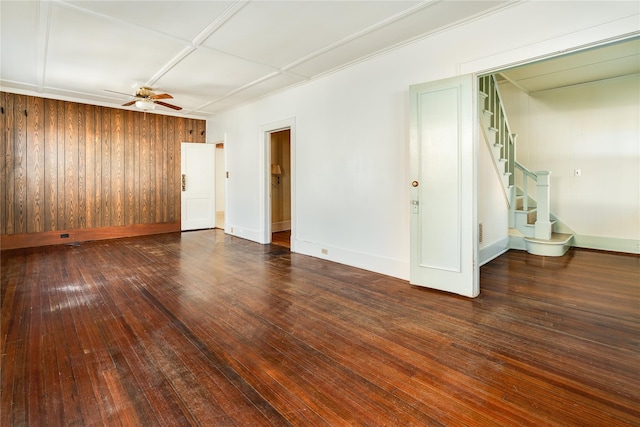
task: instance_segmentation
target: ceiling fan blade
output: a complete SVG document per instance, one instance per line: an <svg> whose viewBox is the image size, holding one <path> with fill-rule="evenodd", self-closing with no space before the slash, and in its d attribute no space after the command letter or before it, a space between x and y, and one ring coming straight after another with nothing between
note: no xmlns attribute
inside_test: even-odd
<svg viewBox="0 0 640 427"><path fill-rule="evenodd" d="M123 106L128 106L132 105L136 103L136 100L134 100L129 102L128 102L124 104L121 105Z"/></svg>
<svg viewBox="0 0 640 427"><path fill-rule="evenodd" d="M166 93L162 93L164 94L159 94L151 95L150 97L153 99L171 99L173 98L170 94Z"/></svg>
<svg viewBox="0 0 640 427"><path fill-rule="evenodd" d="M183 108L178 106L177 106L160 101L154 101L155 103L172 109L176 110L180 110Z"/></svg>
<svg viewBox="0 0 640 427"><path fill-rule="evenodd" d="M118 94L125 95L129 97L132 96L131 94L127 93L105 89L104 89L105 91Z"/></svg>

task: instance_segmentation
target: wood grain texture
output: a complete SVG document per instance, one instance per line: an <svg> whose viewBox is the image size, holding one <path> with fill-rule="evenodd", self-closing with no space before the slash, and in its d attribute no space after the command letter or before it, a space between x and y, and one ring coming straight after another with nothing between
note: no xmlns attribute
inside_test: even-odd
<svg viewBox="0 0 640 427"><path fill-rule="evenodd" d="M0 91L0 175L0 201L7 202L7 190L6 186L7 180L7 146L9 139L8 103L7 95ZM0 234L6 233L6 204L2 203L0 206Z"/></svg>
<svg viewBox="0 0 640 427"><path fill-rule="evenodd" d="M85 181L84 185L85 193L85 228L91 228L95 227L96 203L96 149L99 139L96 132L96 107L89 105L85 105L84 110L85 134L84 138L85 144Z"/></svg>
<svg viewBox="0 0 640 427"><path fill-rule="evenodd" d="M55 130L57 134L56 146L57 150L57 163L56 167L57 175L56 181L57 193L57 218L56 222L58 230L67 228L69 222L66 216L67 212L66 198L67 198L65 183L66 182L65 165L66 132L67 128L66 117L67 110L64 101L56 101L57 113L57 126Z"/></svg>
<svg viewBox="0 0 640 427"><path fill-rule="evenodd" d="M26 232L40 232L44 230L44 219L45 207L44 203L45 185L45 160L44 156L45 152L44 131L44 98L28 97L27 102L27 111L31 112L27 115L27 127L28 143L26 148L27 184L26 192L27 196L26 227Z"/></svg>
<svg viewBox="0 0 640 427"><path fill-rule="evenodd" d="M165 233L179 231L181 225L179 221L170 223L166 222L151 224L140 224L120 226L100 227L91 229L61 230L52 231L37 233L29 233L0 236L0 243L3 251L14 249L53 245L70 244L95 240L113 239L126 237L147 235ZM68 237L62 238L60 234L68 234Z"/></svg>
<svg viewBox="0 0 640 427"><path fill-rule="evenodd" d="M0 236L57 231L167 222L172 223L180 219L180 144L185 137L197 142L204 142L205 138L198 129L207 127L205 121L108 108L0 92L3 111L2 118L0 204Z"/></svg>
<svg viewBox="0 0 640 427"><path fill-rule="evenodd" d="M77 173L77 228L83 229L87 228L86 221L86 196L87 174L87 151L86 144L87 136L85 130L87 126L86 119L86 110L84 105L78 103L77 114L77 138L78 142L77 149L77 159L78 164Z"/></svg>
<svg viewBox="0 0 640 427"><path fill-rule="evenodd" d="M65 111L65 124L64 141L65 141L63 154L64 162L64 188L65 202L64 209L65 229L74 229L79 228L78 213L78 173L79 169L78 164L78 104L69 102L62 104Z"/></svg>
<svg viewBox="0 0 640 427"><path fill-rule="evenodd" d="M291 253L281 246L259 244L225 235L220 229L2 252L2 395L0 401L0 424L7 425L278 425L601 426L634 426L640 424L640 358L637 347L640 330L640 257L573 249L563 258L544 258L513 250L481 268L481 296L470 299L412 286L403 281L318 259Z"/></svg>
<svg viewBox="0 0 640 427"><path fill-rule="evenodd" d="M14 131L13 135L14 139L13 150L13 189L14 193L13 232L18 233L24 233L27 229L26 225L27 207L27 97L22 95L16 96L15 107L16 111L14 115Z"/></svg>
<svg viewBox="0 0 640 427"><path fill-rule="evenodd" d="M44 203L45 207L44 218L44 230L58 230L58 204L57 200L58 194L57 177L58 166L57 119L57 101L48 99L45 99L44 115L45 127L45 186Z"/></svg>

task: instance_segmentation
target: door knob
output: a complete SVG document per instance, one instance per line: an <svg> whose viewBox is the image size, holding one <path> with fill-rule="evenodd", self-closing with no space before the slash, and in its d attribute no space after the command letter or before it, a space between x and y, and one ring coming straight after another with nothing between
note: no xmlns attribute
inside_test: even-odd
<svg viewBox="0 0 640 427"><path fill-rule="evenodd" d="M419 183L418 181L414 180L411 185L414 187L418 187Z"/></svg>

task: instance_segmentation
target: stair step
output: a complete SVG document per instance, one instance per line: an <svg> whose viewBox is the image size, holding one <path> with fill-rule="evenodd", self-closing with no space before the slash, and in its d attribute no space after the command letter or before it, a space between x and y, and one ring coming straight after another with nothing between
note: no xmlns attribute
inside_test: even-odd
<svg viewBox="0 0 640 427"><path fill-rule="evenodd" d="M483 114L487 116L493 116L494 113L486 109L483 109Z"/></svg>
<svg viewBox="0 0 640 427"><path fill-rule="evenodd" d="M535 255L550 256L563 256L567 251L571 245L571 241L573 238L573 234L559 233L553 232L550 240L537 239L529 237L525 237L524 239L527 252Z"/></svg>
<svg viewBox="0 0 640 427"><path fill-rule="evenodd" d="M487 129L491 132L497 133L499 130L496 128L492 126L491 126Z"/></svg>

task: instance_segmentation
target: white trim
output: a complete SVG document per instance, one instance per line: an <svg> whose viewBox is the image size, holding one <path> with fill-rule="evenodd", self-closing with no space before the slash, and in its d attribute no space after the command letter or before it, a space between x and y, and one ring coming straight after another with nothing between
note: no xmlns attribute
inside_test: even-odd
<svg viewBox="0 0 640 427"><path fill-rule="evenodd" d="M593 236L574 234L573 246L583 248L609 251L636 254L640 254L640 239L628 239Z"/></svg>
<svg viewBox="0 0 640 427"><path fill-rule="evenodd" d="M297 230L296 213L296 132L295 117L265 124L259 126L260 156L259 165L260 163L259 182L260 189L259 196L260 203L259 208L260 227L258 239L256 241L263 244L271 243L271 231L272 226L271 222L270 201L270 167L271 163L270 154L270 135L275 132L290 129L291 173L291 251L296 253L296 248L294 243Z"/></svg>
<svg viewBox="0 0 640 427"><path fill-rule="evenodd" d="M479 251L478 257L479 261L479 266L482 266L503 254L507 252L510 248L510 237L506 237L492 244L482 248Z"/></svg>
<svg viewBox="0 0 640 427"><path fill-rule="evenodd" d="M298 240L291 238L291 244L296 246L296 252L302 254L362 269L408 281L410 268L408 260L402 260L383 257L371 254L342 248L321 243Z"/></svg>

